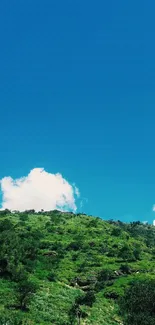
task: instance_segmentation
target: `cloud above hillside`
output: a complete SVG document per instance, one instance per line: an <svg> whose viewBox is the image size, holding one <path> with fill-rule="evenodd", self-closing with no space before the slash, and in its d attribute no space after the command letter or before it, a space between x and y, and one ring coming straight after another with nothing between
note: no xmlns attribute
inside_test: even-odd
<svg viewBox="0 0 155 325"><path fill-rule="evenodd" d="M155 204L154 204L152 209L153 211L154 213L155 211ZM155 220L153 220L153 224L155 227Z"/></svg>
<svg viewBox="0 0 155 325"><path fill-rule="evenodd" d="M2 195L2 209L6 209L22 211L30 209L34 209L39 212L42 209L47 210L59 209L64 211L69 210L76 211L76 199L80 194L78 188L74 184L72 185L65 179L63 178L61 174L54 174L46 172L43 168L36 168L31 170L27 176L16 179L9 177L4 177L0 182L1 189Z"/></svg>

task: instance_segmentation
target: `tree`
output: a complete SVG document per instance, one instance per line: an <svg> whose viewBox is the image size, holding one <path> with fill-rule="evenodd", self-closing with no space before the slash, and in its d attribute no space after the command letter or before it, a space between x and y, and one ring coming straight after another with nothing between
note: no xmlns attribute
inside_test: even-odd
<svg viewBox="0 0 155 325"><path fill-rule="evenodd" d="M133 251L133 254L136 260L139 260L140 259L141 251L141 247L139 245L135 245L135 247Z"/></svg>
<svg viewBox="0 0 155 325"><path fill-rule="evenodd" d="M155 323L155 280L149 279L145 280L142 280L134 281L131 285L126 291L124 296L120 301L120 311L124 319L124 324L127 325L154 325Z"/></svg>
<svg viewBox="0 0 155 325"><path fill-rule="evenodd" d="M126 261L129 261L127 260L131 261L135 259L135 258L133 254L132 250L126 243L120 250L118 256L119 257Z"/></svg>
<svg viewBox="0 0 155 325"><path fill-rule="evenodd" d="M112 270L106 269L102 269L98 274L97 278L97 282L95 288L98 291L102 290L106 285L109 280L110 280L110 281L114 279L114 272Z"/></svg>
<svg viewBox="0 0 155 325"><path fill-rule="evenodd" d="M24 279L18 282L16 289L16 292L19 303L19 308L24 311L25 310L27 310L28 306L29 303L32 297L37 290L38 286L33 282L31 281L27 278Z"/></svg>
<svg viewBox="0 0 155 325"><path fill-rule="evenodd" d="M87 313L86 312L82 310L81 305L85 304L84 300L86 296L78 296L75 300L69 312L70 323L71 325L76 324L81 325L81 320L87 316ZM89 305L88 303L87 305Z"/></svg>
<svg viewBox="0 0 155 325"><path fill-rule="evenodd" d="M111 235L114 236L119 237L120 236L122 231L121 228L117 227L116 227L114 228L113 229Z"/></svg>

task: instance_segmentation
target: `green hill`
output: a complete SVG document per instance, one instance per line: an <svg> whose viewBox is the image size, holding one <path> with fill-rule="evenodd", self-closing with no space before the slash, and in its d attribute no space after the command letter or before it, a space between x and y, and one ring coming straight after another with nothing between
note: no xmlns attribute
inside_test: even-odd
<svg viewBox="0 0 155 325"><path fill-rule="evenodd" d="M6 210L0 212L0 324L6 325L33 324L48 324L67 325L71 324L112 325L123 324L119 303L130 283L135 280L155 279L155 227L150 225L138 222L127 224L121 222L107 221L82 214L64 213L57 211L35 213L33 210L22 213L17 212L13 213Z"/></svg>

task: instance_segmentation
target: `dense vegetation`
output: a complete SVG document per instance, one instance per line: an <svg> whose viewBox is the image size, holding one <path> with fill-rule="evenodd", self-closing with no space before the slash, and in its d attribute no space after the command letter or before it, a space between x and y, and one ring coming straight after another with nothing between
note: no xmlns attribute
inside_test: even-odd
<svg viewBox="0 0 155 325"><path fill-rule="evenodd" d="M150 225L137 222L128 224L120 222L106 221L82 214L64 213L58 211L44 212L26 211L22 213L5 210L0 212L0 325L41 324L72 325L76 324L107 325L130 324L135 325L150 325L155 324L155 227Z"/></svg>

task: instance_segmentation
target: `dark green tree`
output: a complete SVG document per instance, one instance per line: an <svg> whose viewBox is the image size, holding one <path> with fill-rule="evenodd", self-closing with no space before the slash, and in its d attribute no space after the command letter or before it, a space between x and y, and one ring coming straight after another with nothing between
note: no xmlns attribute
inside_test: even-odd
<svg viewBox="0 0 155 325"><path fill-rule="evenodd" d="M126 243L120 250L118 254L118 258L119 257L126 261L131 261L135 259L134 255L132 251L131 247L129 247Z"/></svg>
<svg viewBox="0 0 155 325"><path fill-rule="evenodd" d="M155 280L149 279L150 280L142 280L134 281L131 285L126 291L124 296L120 301L120 311L124 319L124 324L127 325L154 325L155 323Z"/></svg>
<svg viewBox="0 0 155 325"><path fill-rule="evenodd" d="M29 304L32 297L35 293L37 291L38 287L34 282L29 280L29 279L25 277L25 278L18 282L18 283L16 287L16 293L19 304L19 308L24 311L28 309L28 304Z"/></svg>

